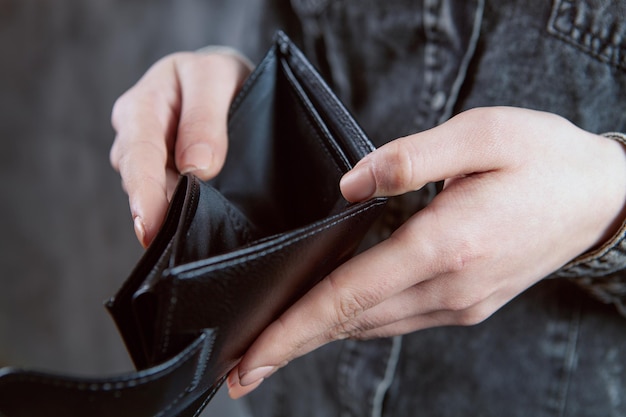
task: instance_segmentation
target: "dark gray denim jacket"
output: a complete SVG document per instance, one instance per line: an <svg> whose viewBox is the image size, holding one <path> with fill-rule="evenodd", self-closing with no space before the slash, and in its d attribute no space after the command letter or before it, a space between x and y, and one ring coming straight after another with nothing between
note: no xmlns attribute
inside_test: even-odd
<svg viewBox="0 0 626 417"><path fill-rule="evenodd" d="M463 110L479 106L508 105L557 113L590 132L626 132L626 0L292 0L292 9L283 4L280 13L267 14L265 38L278 26L288 31L311 57L376 144L435 126ZM478 326L432 329L394 338L363 341L348 340L331 344L298 360L270 378L250 399L254 416L603 416L626 416L626 321L619 313L626 315L626 245L624 228L608 244L593 253L583 255L530 289ZM432 197L432 189L396 200L373 238L380 238Z"/></svg>

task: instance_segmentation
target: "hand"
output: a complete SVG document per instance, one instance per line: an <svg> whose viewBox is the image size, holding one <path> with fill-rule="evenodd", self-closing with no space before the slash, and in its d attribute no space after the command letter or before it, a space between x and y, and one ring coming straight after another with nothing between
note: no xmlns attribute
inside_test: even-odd
<svg viewBox="0 0 626 417"><path fill-rule="evenodd" d="M436 326L476 324L484 320L518 294L580 254L602 243L616 231L623 218L626 195L626 159L621 145L609 139L583 131L558 116L534 111L510 108L485 108L468 111L431 130L392 141L364 158L341 181L342 192L349 201L360 201L375 196L392 196L419 189L428 182L445 180L443 191L423 210L415 214L388 239L340 266L267 328L250 348L228 379L229 391L234 398L247 394L278 368L328 342L349 337L368 338L398 335Z"/></svg>
<svg viewBox="0 0 626 417"><path fill-rule="evenodd" d="M192 172L202 179L209 179L218 173L224 162L227 149L227 115L232 99L251 70L244 60L234 54L217 52L211 54L189 53L178 53L167 56L153 65L136 85L119 98L113 107L112 124L117 133L110 155L111 164L121 175L123 186L129 197L129 203L137 237L144 247L148 246L156 234L166 214L168 204L180 174Z"/></svg>

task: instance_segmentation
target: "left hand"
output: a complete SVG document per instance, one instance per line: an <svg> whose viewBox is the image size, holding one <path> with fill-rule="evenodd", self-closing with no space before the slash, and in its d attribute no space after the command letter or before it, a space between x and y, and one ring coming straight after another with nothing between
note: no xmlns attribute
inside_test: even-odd
<svg viewBox="0 0 626 417"><path fill-rule="evenodd" d="M626 161L621 145L609 139L583 131L562 118L551 114L514 108L483 108L465 112L436 128L390 142L364 158L341 181L342 192L349 201L365 200L374 196L392 196L419 189L428 182L445 180L443 191L424 209L414 215L389 238L339 267L291 307L262 333L228 377L229 392L235 398L247 394L278 368L328 342L349 337L370 338L404 334L435 326L478 324L516 296L575 257L607 240L622 222L626 190Z"/></svg>
<svg viewBox="0 0 626 417"><path fill-rule="evenodd" d="M246 60L238 54L215 51L211 53L180 52L171 54L157 61L136 84L116 100L112 113L112 123L117 135L110 152L111 165L120 173L124 189L127 193L137 239L146 248L157 234L165 217L171 197L182 173L192 173L204 180L212 178L220 171L225 160L228 146L227 129L227 117L231 102L251 70Z"/></svg>

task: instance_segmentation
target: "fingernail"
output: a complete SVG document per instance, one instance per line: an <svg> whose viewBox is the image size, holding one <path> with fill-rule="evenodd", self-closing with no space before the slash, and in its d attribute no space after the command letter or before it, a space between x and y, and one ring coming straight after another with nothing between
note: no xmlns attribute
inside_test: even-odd
<svg viewBox="0 0 626 417"><path fill-rule="evenodd" d="M144 247L146 246L144 241L145 239L145 227L141 218L142 217L136 216L133 221L134 225L134 229L137 237L139 241Z"/></svg>
<svg viewBox="0 0 626 417"><path fill-rule="evenodd" d="M231 399L235 400L240 398L248 394L253 391L260 386L264 379L260 379L255 383L251 385L245 386L245 387L240 385L228 386L228 393Z"/></svg>
<svg viewBox="0 0 626 417"><path fill-rule="evenodd" d="M266 378L274 372L278 368L274 366L261 366L263 367L256 368L250 371L240 374L240 378L239 382L241 386L245 387L253 385L262 380Z"/></svg>
<svg viewBox="0 0 626 417"><path fill-rule="evenodd" d="M211 147L205 143L199 143L192 145L185 149L183 156L185 163L181 168L179 168L182 174L190 173L196 171L201 171L210 168L212 160L213 154Z"/></svg>
<svg viewBox="0 0 626 417"><path fill-rule="evenodd" d="M372 197L376 190L376 184L372 174L368 163L364 163L358 165L350 171L344 175L340 181L340 187L345 198L350 201L363 201Z"/></svg>
<svg viewBox="0 0 626 417"><path fill-rule="evenodd" d="M257 381L251 385L243 386L241 385L238 371L238 367L229 373L227 380L228 394L233 399L237 399L242 397L248 394L253 391L259 386L260 386L264 379L262 378Z"/></svg>

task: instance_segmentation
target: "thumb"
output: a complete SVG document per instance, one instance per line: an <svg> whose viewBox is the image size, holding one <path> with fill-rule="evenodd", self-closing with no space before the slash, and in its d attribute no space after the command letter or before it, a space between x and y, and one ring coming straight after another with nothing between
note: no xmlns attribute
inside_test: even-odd
<svg viewBox="0 0 626 417"><path fill-rule="evenodd" d="M439 126L423 132L393 140L364 157L354 168L343 176L340 183L341 190L345 198L350 201L362 201L373 197L398 195L419 189L428 183L465 175L497 169L503 165L502 153L503 143L500 126L507 126L504 116L511 111L504 108L491 108L466 111Z"/></svg>
<svg viewBox="0 0 626 417"><path fill-rule="evenodd" d="M227 121L230 104L251 69L233 54L214 53L209 55L195 54L191 60L182 60L178 62L177 71L180 80L182 101L175 152L175 160L178 171L182 173L192 172L203 179L208 179L216 175L221 168L226 156L227 146Z"/></svg>

